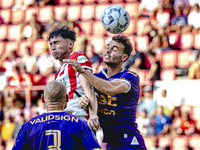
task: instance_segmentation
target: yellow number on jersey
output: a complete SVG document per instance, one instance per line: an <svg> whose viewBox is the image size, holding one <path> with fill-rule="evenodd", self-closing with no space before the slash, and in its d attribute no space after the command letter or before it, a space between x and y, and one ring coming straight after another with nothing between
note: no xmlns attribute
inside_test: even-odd
<svg viewBox="0 0 200 150"><path fill-rule="evenodd" d="M61 150L60 145L61 147L61 132L58 130L45 130L45 135L49 136L47 135L53 135L53 139L54 143L53 145L48 146L48 150Z"/></svg>

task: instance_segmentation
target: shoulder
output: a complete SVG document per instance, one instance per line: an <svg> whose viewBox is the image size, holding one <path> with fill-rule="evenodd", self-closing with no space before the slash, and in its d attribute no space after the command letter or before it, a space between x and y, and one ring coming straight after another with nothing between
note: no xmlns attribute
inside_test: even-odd
<svg viewBox="0 0 200 150"><path fill-rule="evenodd" d="M72 52L72 54L70 54L69 59L76 59L78 63L83 63L89 61L90 61L86 54L83 52Z"/></svg>
<svg viewBox="0 0 200 150"><path fill-rule="evenodd" d="M73 52L69 55L69 59L73 59L78 57L79 56L85 56L87 55L83 52Z"/></svg>
<svg viewBox="0 0 200 150"><path fill-rule="evenodd" d="M132 71L126 70L124 70L124 72L121 77L126 77L124 78L135 80L135 79L139 79L139 78L138 74Z"/></svg>

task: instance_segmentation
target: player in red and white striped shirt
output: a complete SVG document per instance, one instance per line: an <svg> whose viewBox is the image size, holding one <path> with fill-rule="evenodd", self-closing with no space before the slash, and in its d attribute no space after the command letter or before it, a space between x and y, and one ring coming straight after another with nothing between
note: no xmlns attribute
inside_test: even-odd
<svg viewBox="0 0 200 150"><path fill-rule="evenodd" d="M53 56L56 60L59 60L61 67L54 77L54 80L57 80L62 82L66 87L68 96L69 96L69 100L65 109L65 111L70 111L72 114L77 116L85 120L86 120L87 112L78 105L78 101L80 96L85 95L89 97L94 101L90 105L89 113L90 117L88 121L88 125L95 131L99 128L99 123L97 113L97 100L94 91L93 87L83 76L78 74L74 69L73 67L68 65L67 63L63 63L62 59L74 59L78 61L82 67L89 71L91 74L92 72L92 68L91 63L87 56L82 52L73 52L73 47L76 40L76 33L67 26L62 26L64 27L55 27L52 32L49 33L50 48Z"/></svg>

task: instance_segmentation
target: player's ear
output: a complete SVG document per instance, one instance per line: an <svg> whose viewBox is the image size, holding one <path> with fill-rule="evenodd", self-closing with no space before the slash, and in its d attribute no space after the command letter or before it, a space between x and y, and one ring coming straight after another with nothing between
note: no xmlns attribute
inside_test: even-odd
<svg viewBox="0 0 200 150"><path fill-rule="evenodd" d="M70 41L69 44L69 48L71 48L72 49L74 45L74 41Z"/></svg>
<svg viewBox="0 0 200 150"><path fill-rule="evenodd" d="M44 98L44 94L42 94L41 97L43 103L45 103Z"/></svg>
<svg viewBox="0 0 200 150"><path fill-rule="evenodd" d="M128 59L128 55L127 54L123 54L122 56L122 60L123 62L127 60Z"/></svg>

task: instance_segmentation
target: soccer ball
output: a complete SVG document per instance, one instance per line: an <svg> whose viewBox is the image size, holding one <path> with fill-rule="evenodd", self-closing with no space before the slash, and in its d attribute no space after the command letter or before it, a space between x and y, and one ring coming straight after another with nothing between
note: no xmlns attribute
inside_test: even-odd
<svg viewBox="0 0 200 150"><path fill-rule="evenodd" d="M109 32L114 34L118 34L121 33L126 30L129 25L130 19L128 12L121 6L119 5L111 5L107 7L102 14L101 19L103 27Z"/></svg>

